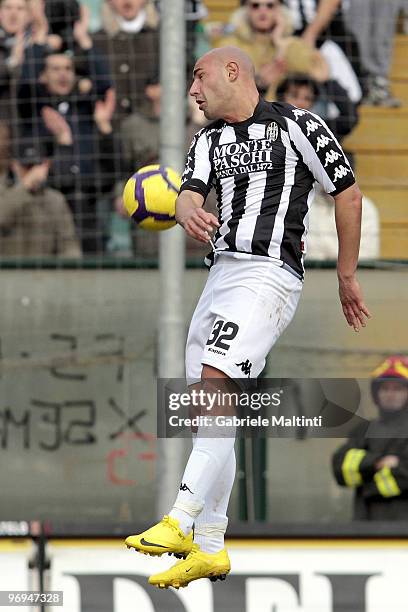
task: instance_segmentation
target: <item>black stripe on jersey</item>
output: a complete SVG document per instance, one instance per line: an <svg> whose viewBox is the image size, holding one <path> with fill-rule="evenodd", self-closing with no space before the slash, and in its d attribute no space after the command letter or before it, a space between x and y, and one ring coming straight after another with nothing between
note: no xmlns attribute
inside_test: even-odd
<svg viewBox="0 0 408 612"><path fill-rule="evenodd" d="M231 208L232 212L231 217L227 224L229 230L224 237L225 242L232 251L236 250L236 235L239 223L245 212L247 191L249 184L249 174L239 174L234 176L234 194L231 203ZM239 143L249 141L249 134L248 127L244 128L240 126L239 131L235 128L236 142Z"/></svg>
<svg viewBox="0 0 408 612"><path fill-rule="evenodd" d="M303 160L300 152L291 140L290 145L297 155L298 161L295 170L294 184L291 190L290 197L290 203L284 219L284 231L280 248L281 258L303 277L304 271L302 261L303 256L301 242L304 229L304 219L308 209L307 204L308 197L314 183L315 179L313 175ZM300 228L302 228L302 232L298 233Z"/></svg>
<svg viewBox="0 0 408 612"><path fill-rule="evenodd" d="M191 145L187 154L185 168L182 178L182 189L184 184L190 180L194 172L195 166L195 157L196 149L198 141L202 134L204 130L199 130L194 136Z"/></svg>
<svg viewBox="0 0 408 612"><path fill-rule="evenodd" d="M218 220L221 227L222 221L222 186L220 181L214 180L214 186L216 194L217 202L218 216ZM212 137L211 144L209 151L210 160L214 158L214 151L215 147L219 145L219 143L222 131L219 131L218 134L214 134ZM213 239L213 241L215 244L220 235L220 229L218 228L215 233Z"/></svg>
<svg viewBox="0 0 408 612"><path fill-rule="evenodd" d="M314 178L300 157L296 166L294 184L291 190L289 204L284 221L284 230L280 247L280 258L290 266L303 277L304 273L302 263L302 247L301 243L304 227L304 219L308 210L307 203L308 197L314 182ZM307 185L307 177L310 176L310 183ZM302 233L299 232L302 227Z"/></svg>
<svg viewBox="0 0 408 612"><path fill-rule="evenodd" d="M260 209L260 214L257 219L251 245L252 254L257 255L268 256L268 252L275 222L276 217L279 207L285 182L286 156L286 148L281 141L274 143L274 151L277 155L281 155L284 161L282 166L279 168L275 166L271 171L267 171L265 189Z"/></svg>
<svg viewBox="0 0 408 612"><path fill-rule="evenodd" d="M182 177L181 186L178 193L180 193L186 190L192 191L201 194L206 199L211 189L212 183L214 176L212 172L208 178L207 183L198 178L192 178L194 174L197 164L196 156L197 154L196 150L199 140L205 133L204 128L198 132L195 135L187 155L185 169Z"/></svg>

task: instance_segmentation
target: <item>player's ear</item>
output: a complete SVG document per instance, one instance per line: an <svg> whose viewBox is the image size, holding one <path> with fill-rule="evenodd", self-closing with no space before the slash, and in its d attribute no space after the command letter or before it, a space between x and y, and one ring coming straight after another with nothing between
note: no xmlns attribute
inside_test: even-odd
<svg viewBox="0 0 408 612"><path fill-rule="evenodd" d="M231 82L235 82L238 77L239 73L239 67L237 63L232 61L227 64L227 74L228 78Z"/></svg>

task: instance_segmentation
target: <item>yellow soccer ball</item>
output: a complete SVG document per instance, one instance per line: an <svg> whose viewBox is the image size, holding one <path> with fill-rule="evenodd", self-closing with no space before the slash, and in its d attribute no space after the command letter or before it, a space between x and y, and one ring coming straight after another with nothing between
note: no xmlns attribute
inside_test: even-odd
<svg viewBox="0 0 408 612"><path fill-rule="evenodd" d="M124 205L129 215L141 228L152 231L161 231L171 228L176 224L175 215L175 203L181 184L181 177L171 168L158 165L151 165L139 169L127 182L123 194Z"/></svg>

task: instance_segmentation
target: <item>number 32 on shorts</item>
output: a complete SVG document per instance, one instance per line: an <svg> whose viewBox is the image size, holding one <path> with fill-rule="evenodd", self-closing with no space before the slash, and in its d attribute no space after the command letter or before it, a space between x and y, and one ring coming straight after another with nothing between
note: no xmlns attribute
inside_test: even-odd
<svg viewBox="0 0 408 612"><path fill-rule="evenodd" d="M239 330L239 326L237 324L230 321L226 321L219 319L214 323L211 334L206 344L208 346L213 345L218 348L227 351L230 347L230 343L236 336Z"/></svg>

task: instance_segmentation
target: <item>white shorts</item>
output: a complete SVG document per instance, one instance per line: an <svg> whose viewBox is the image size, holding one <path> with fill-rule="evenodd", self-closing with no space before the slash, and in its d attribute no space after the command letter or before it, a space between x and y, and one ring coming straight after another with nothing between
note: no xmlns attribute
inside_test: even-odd
<svg viewBox="0 0 408 612"><path fill-rule="evenodd" d="M246 260L220 255L210 271L208 279L191 320L186 347L186 374L188 385L201 380L202 365L207 364L222 371L232 379L257 378L264 368L269 351L292 319L296 310L303 284L301 280L293 274L273 263L266 261Z"/></svg>

